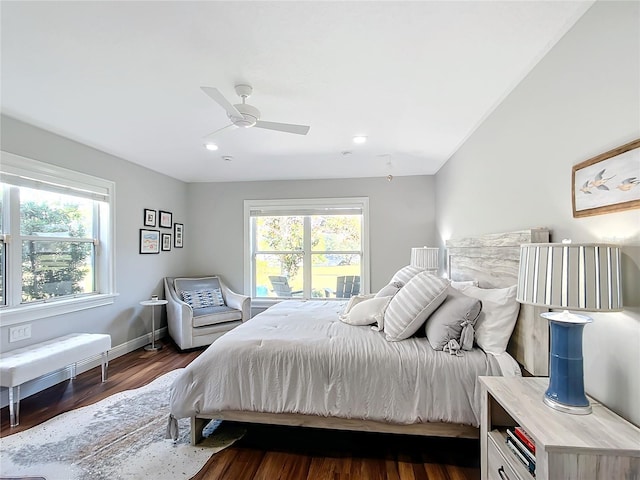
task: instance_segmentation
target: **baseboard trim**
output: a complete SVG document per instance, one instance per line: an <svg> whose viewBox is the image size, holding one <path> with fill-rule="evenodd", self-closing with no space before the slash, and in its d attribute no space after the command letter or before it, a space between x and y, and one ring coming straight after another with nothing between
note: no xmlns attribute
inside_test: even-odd
<svg viewBox="0 0 640 480"><path fill-rule="evenodd" d="M49 373L38 378L24 383L20 388L20 398L23 399L59 383L70 379L71 375L71 369L68 365L66 368ZM151 342L151 333L144 335L111 348L108 353L108 359L112 360L143 347ZM101 355L90 357L81 361L76 364L76 375L85 372L101 365ZM0 396L0 408L8 407L8 389L3 387ZM167 326L156 330L156 339L165 337L167 334ZM100 376L100 372L96 375Z"/></svg>

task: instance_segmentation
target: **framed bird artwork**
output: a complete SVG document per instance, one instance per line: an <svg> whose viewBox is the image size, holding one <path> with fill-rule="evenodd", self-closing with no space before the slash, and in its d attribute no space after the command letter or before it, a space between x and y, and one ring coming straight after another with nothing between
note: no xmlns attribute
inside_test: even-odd
<svg viewBox="0 0 640 480"><path fill-rule="evenodd" d="M572 171L572 194L573 218L603 214L636 208L640 208L640 138L573 166Z"/></svg>

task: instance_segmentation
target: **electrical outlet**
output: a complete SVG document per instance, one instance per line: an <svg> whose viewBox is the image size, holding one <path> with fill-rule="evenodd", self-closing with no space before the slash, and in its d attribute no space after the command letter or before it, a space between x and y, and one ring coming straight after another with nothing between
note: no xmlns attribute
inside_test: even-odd
<svg viewBox="0 0 640 480"><path fill-rule="evenodd" d="M9 327L9 343L14 342L31 338L31 324L26 324L13 327Z"/></svg>

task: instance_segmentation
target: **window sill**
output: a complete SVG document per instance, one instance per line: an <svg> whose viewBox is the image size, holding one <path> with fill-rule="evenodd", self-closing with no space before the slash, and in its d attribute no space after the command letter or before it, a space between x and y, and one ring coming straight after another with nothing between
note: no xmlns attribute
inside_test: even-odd
<svg viewBox="0 0 640 480"><path fill-rule="evenodd" d="M267 308L271 306L284 301L288 301L292 300L301 302L322 301L328 301L332 302L349 300L348 299L336 298L331 298L315 297L310 299L306 299L298 297L267 299L263 297L261 298L252 298L251 303L252 308Z"/></svg>
<svg viewBox="0 0 640 480"><path fill-rule="evenodd" d="M92 308L113 304L118 294L97 294L84 297L73 298L29 305L24 305L0 309L0 326L4 327L30 321L61 315Z"/></svg>

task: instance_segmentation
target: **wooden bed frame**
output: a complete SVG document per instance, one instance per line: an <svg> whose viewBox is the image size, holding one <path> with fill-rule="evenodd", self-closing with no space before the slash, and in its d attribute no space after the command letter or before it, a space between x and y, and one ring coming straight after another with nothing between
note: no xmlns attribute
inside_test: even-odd
<svg viewBox="0 0 640 480"><path fill-rule="evenodd" d="M446 242L447 254L447 272L451 280L477 280L482 288L501 288L516 284L518 272L520 245L527 243L544 243L549 241L549 231L543 228L449 240ZM211 419L219 419L242 422L370 432L466 438L479 438L479 428L455 423L433 422L414 424L393 424L368 420L348 419L300 414L272 413L241 411L221 411L191 418L191 441L194 445L202 439L202 430ZM547 322L541 322L539 317L540 309L522 305L516 325L507 350L522 366L526 373L538 376L548 376L549 339Z"/></svg>

